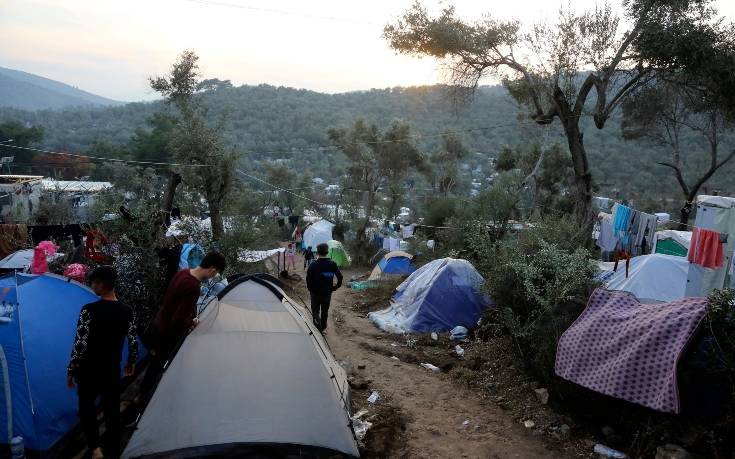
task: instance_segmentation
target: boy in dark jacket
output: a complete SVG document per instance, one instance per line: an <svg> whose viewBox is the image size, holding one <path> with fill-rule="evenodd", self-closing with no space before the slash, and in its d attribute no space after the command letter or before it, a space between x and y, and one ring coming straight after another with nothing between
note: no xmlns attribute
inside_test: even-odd
<svg viewBox="0 0 735 459"><path fill-rule="evenodd" d="M67 384L69 388L77 388L80 420L84 431L88 447L94 459L119 456L120 436L120 366L123 345L126 338L128 342L128 358L124 373L126 377L133 374L138 351L133 313L130 308L118 301L115 290L116 273L112 267L103 266L94 270L88 278L94 293L101 297L99 301L85 305L80 312L74 344L68 369ZM100 396L106 430L104 452L100 441L97 420L96 399Z"/></svg>
<svg viewBox="0 0 735 459"><path fill-rule="evenodd" d="M343 277L336 263L328 258L328 248L327 244L319 244L317 247L317 260L310 265L307 271L307 287L311 295L311 307L314 324L322 333L327 329L328 312L330 305L332 292L338 289L342 283ZM335 286L333 281L336 276L337 283Z"/></svg>

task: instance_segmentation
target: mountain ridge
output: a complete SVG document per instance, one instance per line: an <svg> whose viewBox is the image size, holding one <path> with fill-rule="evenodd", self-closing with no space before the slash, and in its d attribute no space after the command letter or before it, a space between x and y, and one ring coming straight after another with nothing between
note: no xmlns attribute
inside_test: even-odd
<svg viewBox="0 0 735 459"><path fill-rule="evenodd" d="M28 110L50 109L55 110L67 108L96 106L101 107L121 105L125 103L103 97L77 88L65 83L27 72L8 68L0 67L0 106Z"/></svg>

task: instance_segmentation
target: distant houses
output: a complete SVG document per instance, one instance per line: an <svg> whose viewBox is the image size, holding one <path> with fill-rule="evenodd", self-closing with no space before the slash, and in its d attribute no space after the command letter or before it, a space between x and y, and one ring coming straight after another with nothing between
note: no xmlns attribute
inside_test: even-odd
<svg viewBox="0 0 735 459"><path fill-rule="evenodd" d="M3 223L26 223L32 220L47 199L51 200L55 203L67 202L72 211L72 216L76 223L88 221L90 217L89 210L93 205L98 194L113 187L110 182L82 181L64 181L46 178L42 176L24 175L0 175L0 217Z"/></svg>

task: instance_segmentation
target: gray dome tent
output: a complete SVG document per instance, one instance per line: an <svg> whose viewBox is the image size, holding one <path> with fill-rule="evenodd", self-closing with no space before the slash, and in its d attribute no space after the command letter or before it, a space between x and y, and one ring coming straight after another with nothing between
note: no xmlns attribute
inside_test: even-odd
<svg viewBox="0 0 735 459"><path fill-rule="evenodd" d="M239 277L231 282L206 308L200 317L200 324L185 340L163 376L124 453L123 458L268 457L359 457L349 418L349 389L345 372L335 360L322 336L314 327L307 311L285 295L274 278L262 275Z"/></svg>

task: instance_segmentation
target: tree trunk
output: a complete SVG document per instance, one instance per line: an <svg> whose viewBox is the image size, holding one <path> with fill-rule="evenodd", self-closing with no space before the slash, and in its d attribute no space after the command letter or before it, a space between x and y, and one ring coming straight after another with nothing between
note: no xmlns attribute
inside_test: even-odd
<svg viewBox="0 0 735 459"><path fill-rule="evenodd" d="M166 189L164 195L161 209L163 214L163 218L167 225L167 227L170 223L170 217L173 206L174 198L176 189L183 179L180 173L172 172L169 178Z"/></svg>
<svg viewBox="0 0 735 459"><path fill-rule="evenodd" d="M221 207L219 202L213 200L208 202L209 211L213 240L218 241L222 238L224 234L224 230L221 212Z"/></svg>
<svg viewBox="0 0 735 459"><path fill-rule="evenodd" d="M575 191L576 197L574 209L575 217L580 227L589 227L591 233L593 219L591 207L592 197L592 179L587 156L583 141L583 134L579 128L579 117L567 119L564 123L565 131L568 142L569 149L571 154L575 177Z"/></svg>
<svg viewBox="0 0 735 459"><path fill-rule="evenodd" d="M692 210L692 205L691 201L687 201L680 211L680 221L678 227L678 231L687 231L688 225L687 226Z"/></svg>

